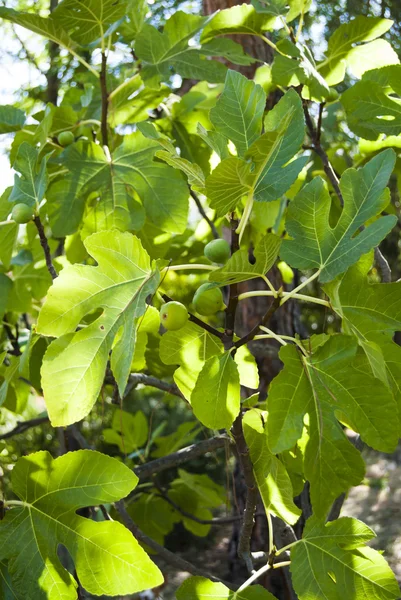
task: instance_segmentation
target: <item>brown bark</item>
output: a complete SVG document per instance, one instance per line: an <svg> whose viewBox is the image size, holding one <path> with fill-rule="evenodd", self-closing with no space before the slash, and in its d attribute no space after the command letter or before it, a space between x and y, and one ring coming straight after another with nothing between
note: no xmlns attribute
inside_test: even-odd
<svg viewBox="0 0 401 600"><path fill-rule="evenodd" d="M246 53L258 59L263 62L256 62L252 65L246 66L235 65L227 61L223 61L232 69L240 72L250 78L254 76L256 69L264 63L271 63L273 59L272 49L261 39L255 36L247 35L234 35L230 36L234 41L242 45ZM244 3L238 0L203 0L203 14L208 15L212 14L218 10L222 10Z"/></svg>
<svg viewBox="0 0 401 600"><path fill-rule="evenodd" d="M48 49L50 64L50 66L46 74L47 84L47 102L57 105L58 100L59 86L58 70L57 66L57 62L59 55L60 50L58 45L54 42L50 41L48 44ZM56 8L58 4L58 0L50 0L50 12L53 12Z"/></svg>

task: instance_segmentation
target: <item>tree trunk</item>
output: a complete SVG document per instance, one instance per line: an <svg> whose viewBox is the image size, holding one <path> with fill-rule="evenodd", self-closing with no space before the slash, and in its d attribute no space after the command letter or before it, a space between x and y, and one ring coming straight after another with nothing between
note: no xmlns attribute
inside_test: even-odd
<svg viewBox="0 0 401 600"><path fill-rule="evenodd" d="M250 55L266 63L270 64L273 59L273 53L271 48L261 39L255 36L247 35L234 35L230 37L238 43L242 45L245 51ZM203 0L203 14L208 15L212 14L218 10L223 10L242 3L241 1L231 0ZM226 61L225 62L229 65L231 69L238 71L252 79L258 66L262 66L260 62L256 62L252 65L246 66L235 65Z"/></svg>
<svg viewBox="0 0 401 600"><path fill-rule="evenodd" d="M47 102L57 105L58 100L59 86L58 70L57 63L59 55L59 45L54 42L49 41L48 46L48 50L50 65L48 70L46 74L47 84ZM58 0L50 0L50 12L53 12L56 8L58 4Z"/></svg>

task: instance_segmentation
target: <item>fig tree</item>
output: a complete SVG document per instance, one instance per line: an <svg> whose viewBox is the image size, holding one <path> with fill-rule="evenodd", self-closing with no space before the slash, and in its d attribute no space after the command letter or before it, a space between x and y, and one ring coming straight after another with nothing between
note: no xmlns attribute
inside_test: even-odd
<svg viewBox="0 0 401 600"><path fill-rule="evenodd" d="M224 308L223 296L219 287L213 286L208 283L200 285L193 298L193 303L196 311L200 314L205 316L209 316L213 315Z"/></svg>
<svg viewBox="0 0 401 600"><path fill-rule="evenodd" d="M168 330L174 331L180 329L185 326L188 319L188 312L186 308L182 303L174 301L170 301L163 305L160 310L160 321L164 328Z"/></svg>
<svg viewBox="0 0 401 600"><path fill-rule="evenodd" d="M230 246L226 240L220 238L211 241L205 246L204 250L204 254L210 261L221 264L225 264L230 257L231 252L230 250Z"/></svg>

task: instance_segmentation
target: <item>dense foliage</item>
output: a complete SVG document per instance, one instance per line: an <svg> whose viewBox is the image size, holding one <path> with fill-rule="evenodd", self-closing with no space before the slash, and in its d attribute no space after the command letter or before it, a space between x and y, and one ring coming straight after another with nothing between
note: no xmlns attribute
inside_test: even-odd
<svg viewBox="0 0 401 600"><path fill-rule="evenodd" d="M382 250L394 243L399 208L401 64L386 36L393 25L385 16L360 16L342 23L329 37L323 60L316 60L302 28L313 24L308 0L256 0L205 16L176 10L161 27L144 0L62 0L49 16L0 6L0 18L49 40L48 97L0 107L0 134L11 135L10 163L17 175L0 200L0 392L2 479L0 510L0 598L43 600L124 596L163 586L165 565L190 575L174 592L178 600L298 598L302 600L398 600L401 591L382 554L367 545L376 534L360 520L339 516L345 493L364 479L363 446L392 453L400 438L401 350L394 337L401 328L401 281L395 281ZM205 567L201 550L196 566L180 556L173 534L209 539L205 548L213 546L213 526L237 527L234 537L239 569L228 576ZM243 50L242 35L260 39L275 54L272 64L265 64ZM255 537L255 517L261 519L263 534ZM273 583L276 571L283 573L282 586ZM397 237L390 262L397 265ZM253 80L240 72L252 66Z"/></svg>

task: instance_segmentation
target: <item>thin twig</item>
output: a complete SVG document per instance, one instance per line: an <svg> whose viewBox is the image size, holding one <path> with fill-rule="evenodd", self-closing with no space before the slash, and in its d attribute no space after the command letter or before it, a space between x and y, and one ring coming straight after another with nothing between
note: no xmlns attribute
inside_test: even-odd
<svg viewBox="0 0 401 600"><path fill-rule="evenodd" d="M226 350L233 346L233 339L234 333L236 312L238 304L238 283L232 283L229 288L229 299L226 311L225 334L225 342ZM234 218L234 214L232 214L230 219L231 235L231 255L232 255L239 250L239 236L236 232L238 225L238 220Z"/></svg>
<svg viewBox="0 0 401 600"><path fill-rule="evenodd" d="M12 346L13 350L8 352L11 354L15 356L20 356L23 354L22 353L19 346L18 339L18 335L14 335L12 332L10 325L6 317L5 315L3 318L2 324L3 322L3 327L10 342Z"/></svg>
<svg viewBox="0 0 401 600"><path fill-rule="evenodd" d="M382 281L384 283L391 283L392 278L391 269L387 260L382 253L378 246L374 251L374 257L377 265L381 273Z"/></svg>
<svg viewBox="0 0 401 600"><path fill-rule="evenodd" d="M193 444L168 455L138 466L134 468L134 471L141 481L155 474L168 469L176 467L195 458L199 457L223 447L230 443L230 439L225 436L218 436Z"/></svg>
<svg viewBox="0 0 401 600"><path fill-rule="evenodd" d="M43 225L40 219L39 215L36 215L33 220L37 228L41 245L43 249L45 257L46 263L47 268L53 280L57 278L57 273L53 265L51 255L50 249Z"/></svg>
<svg viewBox="0 0 401 600"><path fill-rule="evenodd" d="M243 518L241 515L235 515L227 517L220 517L209 519L202 519L197 517L191 513L182 508L182 507L169 497L168 492L164 490L157 482L155 479L153 481L155 486L159 493L159 497L162 498L184 517L189 519L197 523L204 525L220 525L229 524L237 521ZM264 513L261 513L260 516L264 516Z"/></svg>
<svg viewBox="0 0 401 600"><path fill-rule="evenodd" d="M104 146L109 146L108 133L108 117L109 97L107 87L107 55L103 50L102 57L100 78L101 96L101 126L102 142Z"/></svg>
<svg viewBox="0 0 401 600"><path fill-rule="evenodd" d="M237 588L232 583L228 583L210 574L210 572L199 568L171 552L150 538L139 529L128 513L122 500L119 500L114 506L122 518L126 526L131 532L137 540L147 545L169 564L178 570L186 572L196 576L200 576L211 580L215 582L223 583L231 589Z"/></svg>
<svg viewBox="0 0 401 600"><path fill-rule="evenodd" d="M319 104L319 110L317 127L316 134L316 139L319 143L321 138L322 124L323 112L324 110L325 102L323 102Z"/></svg>
<svg viewBox="0 0 401 600"><path fill-rule="evenodd" d="M184 396L175 383L169 383L152 376L147 375L143 373L132 373L129 378L127 389L125 395L126 395L134 388L138 385L141 384L152 387L176 396L186 400Z"/></svg>
<svg viewBox="0 0 401 600"><path fill-rule="evenodd" d="M192 190L190 190L190 194L194 201L201 215L205 220L208 224L212 232L214 238L217 239L220 237L218 232L213 222L207 215L196 193Z"/></svg>
<svg viewBox="0 0 401 600"><path fill-rule="evenodd" d="M309 112L308 101L302 97L301 90L303 88L297 88L297 90L301 99L307 127L312 143L311 147L321 159L324 170L332 185L339 199L342 207L344 202L341 190L339 186L339 181L326 153L322 146L320 141L322 124L322 118L324 103L320 104L319 111L319 118L318 127L316 130Z"/></svg>
<svg viewBox="0 0 401 600"><path fill-rule="evenodd" d="M193 322L208 332L222 340L224 339L224 333L219 331L215 328L207 323L203 321L191 313L187 313L189 314L189 321ZM161 294L163 299L167 302L174 301L169 296L165 294Z"/></svg>
<svg viewBox="0 0 401 600"><path fill-rule="evenodd" d="M10 431L0 435L0 440L10 439L16 435L21 434L31 428L41 425L41 424L49 422L48 416L43 416L45 417L40 417L22 422L18 422L16 426Z"/></svg>

